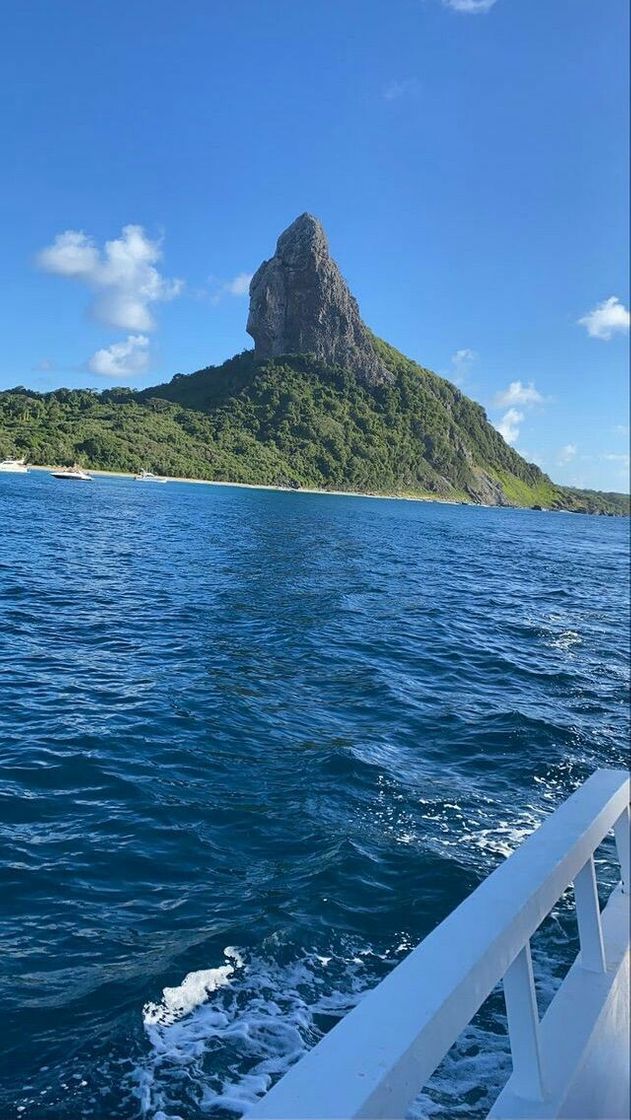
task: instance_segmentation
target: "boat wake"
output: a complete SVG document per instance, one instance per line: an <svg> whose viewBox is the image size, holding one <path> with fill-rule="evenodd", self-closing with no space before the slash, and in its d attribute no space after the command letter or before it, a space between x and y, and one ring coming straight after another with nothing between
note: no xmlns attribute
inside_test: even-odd
<svg viewBox="0 0 631 1120"><path fill-rule="evenodd" d="M139 1101L142 1115L155 1120L171 1120L194 1106L208 1114L228 1116L241 1115L344 1014L350 1010L370 987L395 963L395 959L364 949L356 950L349 944L326 956L310 951L283 962L281 947L268 945L269 955L250 955L228 946L224 951L227 963L213 969L189 973L179 986L165 989L161 1001L147 1004L143 1010L143 1024L150 1050L133 1071L133 1092Z"/></svg>
<svg viewBox="0 0 631 1120"><path fill-rule="evenodd" d="M323 956L312 950L290 960L279 960L279 946L268 945L269 956L252 954L228 946L224 951L227 964L187 974L180 985L164 989L162 1000L144 1005L143 1024L149 1050L135 1066L130 1089L140 1104L141 1115L149 1120L175 1120L198 1111L220 1118L241 1116L408 952L411 946L404 938L389 954L345 944ZM421 1120L425 1117L484 1116L510 1074L510 1054L501 989L496 990L450 1051L408 1112L408 1120ZM559 981L554 975L554 942L568 941L556 917L534 950L541 1007L546 1007Z"/></svg>

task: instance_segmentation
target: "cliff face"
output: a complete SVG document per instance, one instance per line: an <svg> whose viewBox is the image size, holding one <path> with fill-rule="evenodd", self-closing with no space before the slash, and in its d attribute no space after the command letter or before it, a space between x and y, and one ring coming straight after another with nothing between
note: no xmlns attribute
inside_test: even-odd
<svg viewBox="0 0 631 1120"><path fill-rule="evenodd" d="M246 331L254 338L256 358L276 357L285 354L312 354L331 365L340 365L368 384L376 384L391 379L391 375L380 360L373 346L370 334L361 319L358 306L329 251L325 233L317 219L306 213L295 220L278 239L275 255L259 267L250 284L250 308Z"/></svg>

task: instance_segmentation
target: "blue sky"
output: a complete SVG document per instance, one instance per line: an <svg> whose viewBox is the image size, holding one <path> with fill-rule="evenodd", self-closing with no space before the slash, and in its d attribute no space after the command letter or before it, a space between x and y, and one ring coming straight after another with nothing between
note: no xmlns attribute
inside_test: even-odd
<svg viewBox="0 0 631 1120"><path fill-rule="evenodd" d="M4 89L0 125L3 158L0 267L3 283L0 387L146 385L223 360L246 347L247 277L273 250L278 233L304 209L321 217L335 255L371 328L407 354L450 378L481 403L515 446L560 481L607 489L628 489L628 453L627 0L225 0L27 0L5 5L0 53Z"/></svg>

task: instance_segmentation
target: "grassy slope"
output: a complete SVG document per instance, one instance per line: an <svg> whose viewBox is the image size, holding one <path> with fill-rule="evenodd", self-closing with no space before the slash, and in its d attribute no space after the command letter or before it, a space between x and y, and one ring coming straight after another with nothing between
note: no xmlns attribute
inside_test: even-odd
<svg viewBox="0 0 631 1120"><path fill-rule="evenodd" d="M302 485L388 493L428 494L446 498L627 513L629 501L622 496L573 491L556 486L533 464L526 463L489 424L483 409L450 383L412 362L377 338L374 343L394 377L391 384L368 389L343 370L328 368L309 356L289 356L260 365L249 351L222 364L138 393L125 389L102 392L61 390L44 396L21 389L0 394L0 455L25 452L34 464L77 460L95 468L137 471L142 465L166 474L268 484L295 482Z"/></svg>

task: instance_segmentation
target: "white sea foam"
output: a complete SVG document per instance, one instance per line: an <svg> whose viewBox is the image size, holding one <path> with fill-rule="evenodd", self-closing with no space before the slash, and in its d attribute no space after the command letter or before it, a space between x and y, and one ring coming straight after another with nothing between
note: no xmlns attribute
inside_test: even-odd
<svg viewBox="0 0 631 1120"><path fill-rule="evenodd" d="M238 951L228 946L224 951L224 957L233 962L213 969L195 971L188 974L178 987L164 987L161 1003L148 1002L143 1009L143 1022L146 1027L171 1025L207 1001L209 995L229 983L237 968L243 967L243 960Z"/></svg>
<svg viewBox="0 0 631 1120"><path fill-rule="evenodd" d="M143 1020L149 1050L134 1071L134 1093L140 1102L142 1115L153 1120L178 1120L182 1111L230 1117L241 1115L343 1015L414 946L408 934L402 933L389 953L349 941L339 943L336 949L298 953L289 959L282 943L270 938L259 955L229 948L223 951L228 963L188 974L180 985L164 990L162 1001L145 1005ZM510 1074L510 1057L501 992L496 991L470 1026L463 1033L408 1112L409 1120L431 1117L483 1116ZM564 901L532 944L540 1009L546 1008L560 981L559 964L568 954L567 915L572 907Z"/></svg>
<svg viewBox="0 0 631 1120"><path fill-rule="evenodd" d="M562 612L556 611L540 617L532 616L530 620L540 632L544 644L550 648L565 652L571 651L574 647L583 644L584 640L580 632L576 627L577 621L570 612Z"/></svg>
<svg viewBox="0 0 631 1120"><path fill-rule="evenodd" d="M481 827L466 832L460 838L460 844L473 846L481 851L506 858L513 853L526 838L531 835L541 822L543 815L529 808L525 813L519 813L519 821L501 820L489 827Z"/></svg>
<svg viewBox="0 0 631 1120"><path fill-rule="evenodd" d="M415 816L402 803L402 796L396 793L396 786L386 775L378 777L379 794L375 804L370 809L366 817L397 843L424 847L441 855L452 855L460 863L473 864L488 874L501 858L506 858L540 825L547 812L546 803L534 805L510 804L484 794L475 785L470 791L464 783L459 783L458 798L445 795L450 783L445 782L434 798L419 797L416 801L420 814ZM544 786L543 798L556 801L558 794L555 783L547 778L541 780ZM567 776L563 775L563 791L567 789Z"/></svg>
<svg viewBox="0 0 631 1120"><path fill-rule="evenodd" d="M224 953L230 963L188 974L179 986L164 989L162 1001L144 1006L143 1023L150 1050L133 1072L133 1092L140 1102L142 1114L155 1120L175 1120L184 1101L207 1113L241 1114L270 1087L271 1083L316 1042L328 1026L352 1007L366 988L371 987L385 970L381 960L394 964L394 959L367 949L305 953L283 964L272 958L283 948L269 943L270 956L249 956L229 947Z"/></svg>

